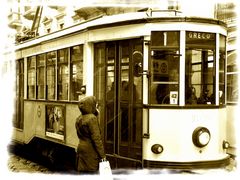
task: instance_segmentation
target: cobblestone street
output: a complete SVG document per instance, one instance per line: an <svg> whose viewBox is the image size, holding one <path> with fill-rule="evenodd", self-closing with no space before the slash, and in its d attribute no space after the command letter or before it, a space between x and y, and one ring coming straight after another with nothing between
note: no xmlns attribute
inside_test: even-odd
<svg viewBox="0 0 240 180"><path fill-rule="evenodd" d="M131 175L131 174L135 175L144 174L142 175L153 174L163 174L190 174L209 174L228 173L235 173L237 170L236 166L236 162L234 159L230 159L230 164L226 167L223 169L204 170L184 171L179 171L159 170L145 170L147 169L135 171L123 170L113 170L113 174L126 174ZM36 163L23 158L16 155L10 154L9 156L8 163L8 167L10 172L14 172L33 173L52 174L56 173L51 171L45 167Z"/></svg>
<svg viewBox="0 0 240 180"><path fill-rule="evenodd" d="M48 173L53 173L46 168L34 162L32 162L28 160L18 156L10 154L9 156L8 165L9 171L16 172L26 172L31 173L35 172Z"/></svg>

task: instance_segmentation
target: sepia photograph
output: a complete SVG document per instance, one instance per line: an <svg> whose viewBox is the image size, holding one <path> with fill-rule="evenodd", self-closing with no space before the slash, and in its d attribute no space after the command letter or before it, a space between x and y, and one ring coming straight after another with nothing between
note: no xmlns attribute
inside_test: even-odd
<svg viewBox="0 0 240 180"><path fill-rule="evenodd" d="M7 177L40 178L63 178L104 179L109 180L141 178L202 178L206 175L235 178L238 172L239 146L239 98L239 45L240 3L236 0L93 0L61 0L2 0L0 79L1 126L1 176Z"/></svg>

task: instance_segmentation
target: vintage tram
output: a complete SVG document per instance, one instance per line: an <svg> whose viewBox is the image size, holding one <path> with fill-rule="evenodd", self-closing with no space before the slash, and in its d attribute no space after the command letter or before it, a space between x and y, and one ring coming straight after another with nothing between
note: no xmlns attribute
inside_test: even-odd
<svg viewBox="0 0 240 180"><path fill-rule="evenodd" d="M149 15L145 12L130 13L99 17L47 35L28 40L15 46L16 72L16 117L14 121L13 140L26 144L37 138L43 140L56 143L73 149L77 148L78 140L75 129L75 119L79 114L78 101L82 96L93 95L97 97L100 112L99 120L107 157L110 161L112 168L170 168L178 169L211 168L226 166L229 162L229 156L226 152L229 144L226 140L226 124L227 120L226 103L226 25L219 20L193 17L184 17L176 15L166 17L158 13Z"/></svg>

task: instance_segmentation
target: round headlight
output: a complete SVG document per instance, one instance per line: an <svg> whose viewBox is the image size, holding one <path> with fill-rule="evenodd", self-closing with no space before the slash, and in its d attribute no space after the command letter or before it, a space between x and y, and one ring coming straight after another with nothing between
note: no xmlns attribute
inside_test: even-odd
<svg viewBox="0 0 240 180"><path fill-rule="evenodd" d="M211 137L210 132L207 128L203 127L199 127L195 129L192 135L192 140L194 145L198 147L202 147L206 146L209 142Z"/></svg>
<svg viewBox="0 0 240 180"><path fill-rule="evenodd" d="M154 144L151 148L152 152L156 154L159 154L163 152L163 146L159 144Z"/></svg>

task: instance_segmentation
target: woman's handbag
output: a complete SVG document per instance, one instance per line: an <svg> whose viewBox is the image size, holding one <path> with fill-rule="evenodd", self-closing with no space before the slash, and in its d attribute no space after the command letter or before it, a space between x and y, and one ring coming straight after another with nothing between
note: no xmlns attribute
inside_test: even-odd
<svg viewBox="0 0 240 180"><path fill-rule="evenodd" d="M99 163L99 170L100 176L103 176L108 178L112 178L112 172L109 161L107 160L101 160Z"/></svg>

